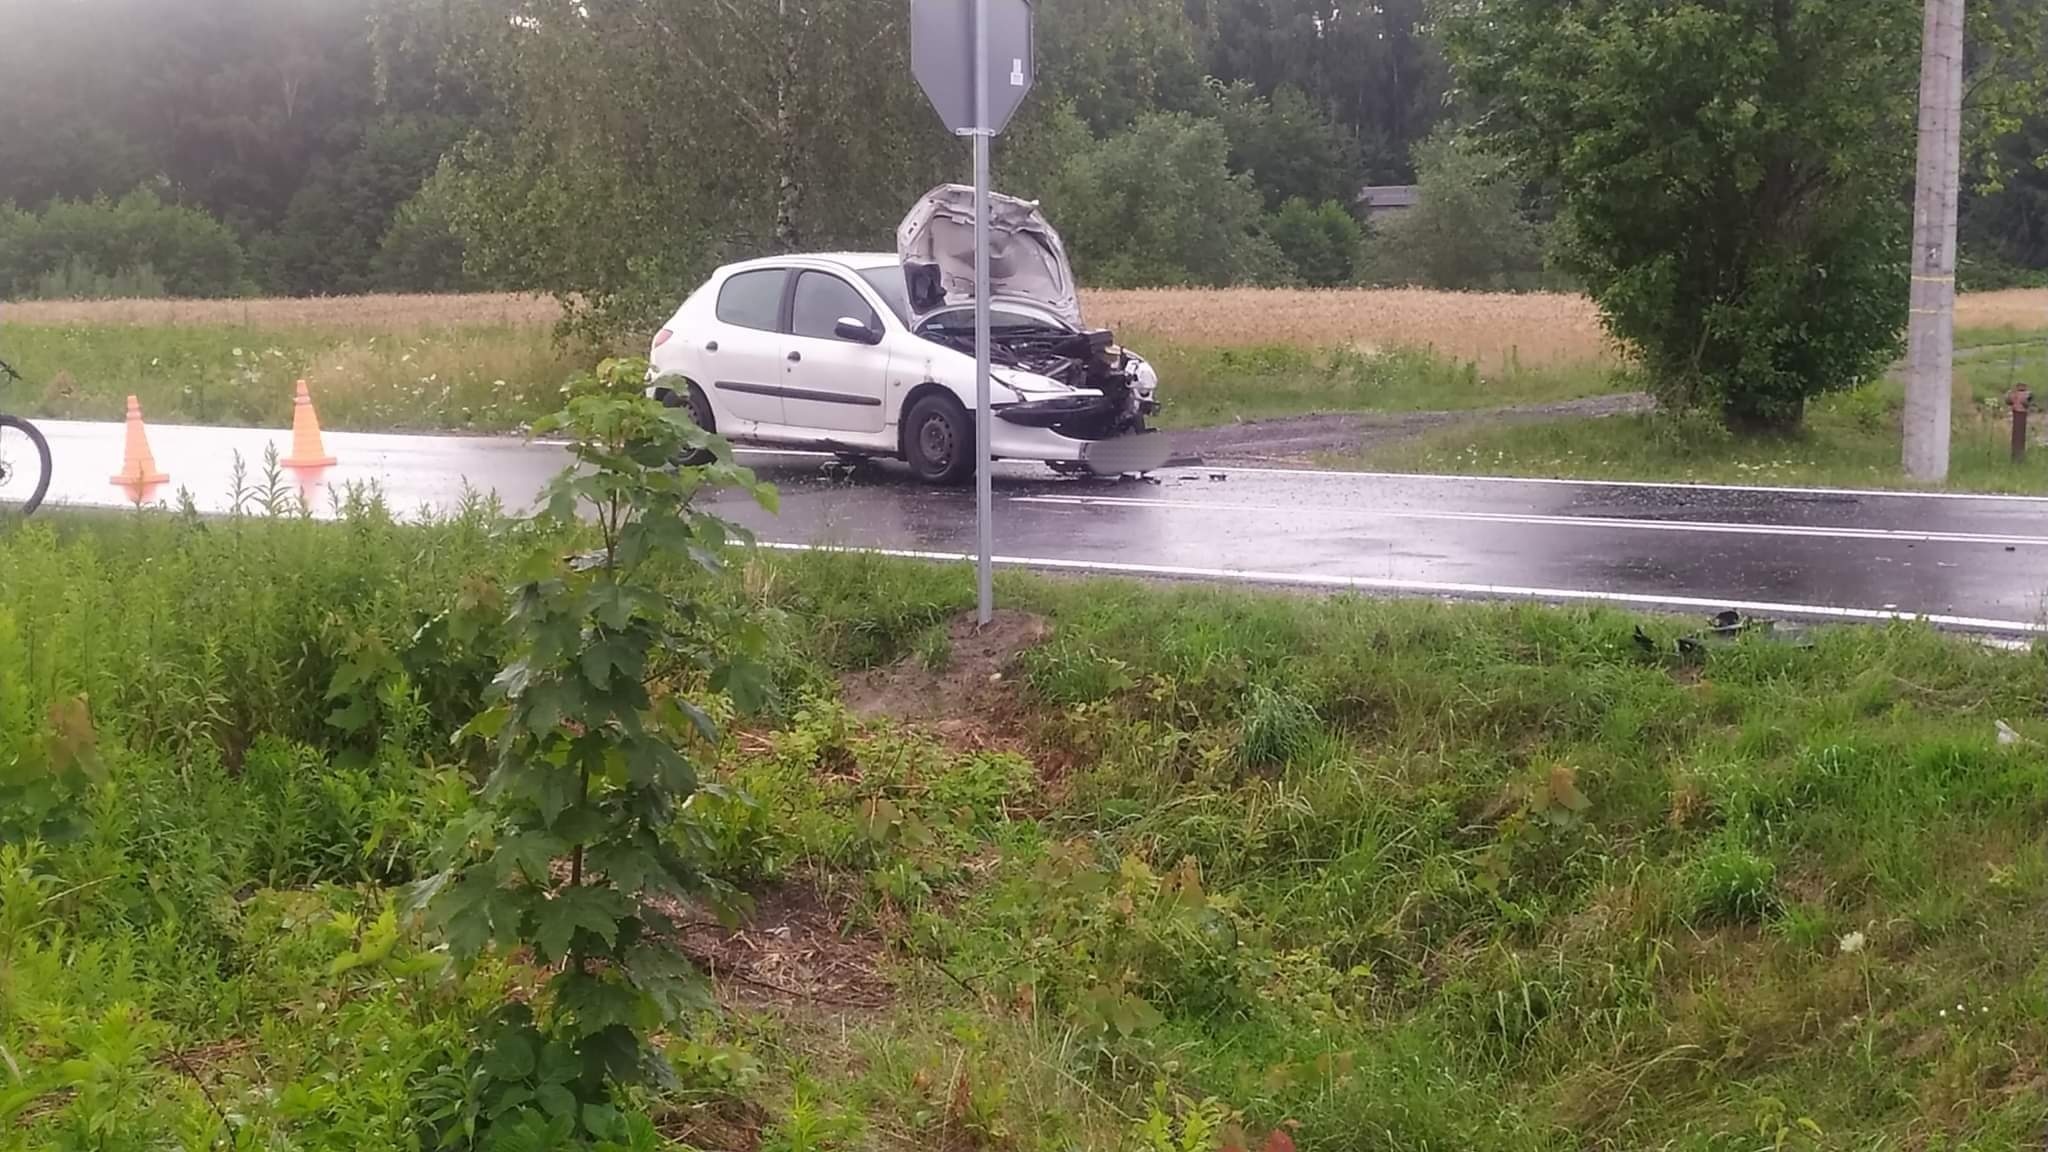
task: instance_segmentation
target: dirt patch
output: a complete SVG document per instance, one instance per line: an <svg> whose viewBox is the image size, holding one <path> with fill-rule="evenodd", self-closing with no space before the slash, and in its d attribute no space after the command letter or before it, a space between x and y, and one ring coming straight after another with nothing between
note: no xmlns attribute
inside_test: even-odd
<svg viewBox="0 0 2048 1152"><path fill-rule="evenodd" d="M1043 642L1052 632L1048 621L1031 613L999 610L988 627L980 628L970 612L948 624L949 657L943 670L930 669L919 654L912 654L890 666L848 676L843 685L845 704L854 715L867 719L883 718L934 725L942 733L960 734L992 716L1010 712L1010 694L1006 677L1019 654Z"/></svg>
<svg viewBox="0 0 2048 1152"><path fill-rule="evenodd" d="M713 976L722 997L737 1003L776 1003L803 1002L841 1008L874 1009L886 1007L893 999L894 987L880 971L883 943L871 934L850 930L846 914L813 885L794 883L757 895L753 911L733 930L707 918L684 919L681 931L681 950Z"/></svg>
<svg viewBox="0 0 2048 1152"><path fill-rule="evenodd" d="M1652 411L1655 401L1645 393L1625 393L1551 403L1485 409L1391 413L1332 413L1248 422L1210 428L1178 430L1173 433L1175 448L1208 461L1297 461L1324 454L1348 455L1452 426L1477 425L1518 425L1570 419L1601 418Z"/></svg>
<svg viewBox="0 0 2048 1152"><path fill-rule="evenodd" d="M722 1100L683 1106L656 1117L656 1130L671 1143L690 1148L715 1149L721 1152L753 1152L761 1146L761 1132L771 1118L759 1106L747 1101Z"/></svg>

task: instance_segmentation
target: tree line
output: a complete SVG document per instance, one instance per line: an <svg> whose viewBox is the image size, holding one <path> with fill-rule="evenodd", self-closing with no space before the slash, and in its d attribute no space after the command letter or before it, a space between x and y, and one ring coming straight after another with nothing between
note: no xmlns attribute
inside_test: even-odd
<svg viewBox="0 0 2048 1152"><path fill-rule="evenodd" d="M721 256L811 245L879 246L917 191L963 172L963 149L936 124L908 72L904 0L157 0L5 0L0 18L0 295L104 291L319 294L496 286L554 288L604 296L628 282L675 286ZM1442 119L1447 75L1419 0L1046 0L1040 14L1042 85L1001 150L1004 187L1058 201L1088 275L1112 283L1345 282L1357 276L1363 236L1353 206L1360 184L1414 179L1414 149Z"/></svg>
<svg viewBox="0 0 2048 1152"><path fill-rule="evenodd" d="M999 187L1044 201L1086 281L1102 285L1413 283L1452 288L1585 287L1678 403L1719 403L1738 422L1785 423L1816 389L1865 379L1888 352L1901 304L1920 0L1040 0L1040 84L996 150ZM563 296L573 324L607 335L643 325L716 262L778 250L887 247L900 214L925 187L965 174L966 147L939 126L909 72L906 0L0 0L0 295L327 293L526 288ZM1972 6L1970 162L1963 221L1965 286L2048 282L2048 116L2039 92L2041 0L1996 0ZM1367 220L1357 194L1368 183L1419 183L1422 203L1393 222Z"/></svg>
<svg viewBox="0 0 2048 1152"><path fill-rule="evenodd" d="M606 296L640 282L673 287L723 256L805 246L875 246L921 187L962 174L963 150L936 125L908 73L904 0L604 0L6 0L0 17L0 294L160 290L181 294L320 294L490 286L558 288ZM1101 284L1418 282L1454 287L1531 287L1545 282L1546 190L1449 136L1486 110L1455 96L1441 29L1423 0L1045 0L1040 6L1041 84L998 153L1003 187L1046 200L1088 279ZM2034 162L2048 143L2048 116L2007 124L1996 146L2009 177L1970 196L1965 226L1971 277L1982 284L2021 281L2048 268L2048 182ZM1414 225L1367 232L1355 198L1363 184L1433 184Z"/></svg>

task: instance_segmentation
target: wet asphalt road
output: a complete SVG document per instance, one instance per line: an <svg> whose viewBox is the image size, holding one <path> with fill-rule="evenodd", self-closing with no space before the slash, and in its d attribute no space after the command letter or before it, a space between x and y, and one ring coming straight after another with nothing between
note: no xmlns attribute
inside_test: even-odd
<svg viewBox="0 0 2048 1152"><path fill-rule="evenodd" d="M1228 467L1170 469L1151 480L1068 480L1033 466L999 467L995 531L1000 562L1054 569L1434 596L1601 601L1684 613L1737 608L1757 615L1873 620L1908 613L1963 629L2040 632L2048 588L2048 499L1310 473ZM974 539L972 492L920 488L887 463L845 471L819 455L746 452L741 459L782 491L779 517L729 497L715 507L778 546L868 548L943 558L969 553ZM328 433L327 446L341 463L312 476L285 475L322 512L349 483L374 484L400 512L451 507L469 488L522 510L567 459L560 448L505 439ZM144 502L177 503L182 488L204 512L231 506L235 454L247 463L246 487L260 487L264 447L290 447L278 432L153 425L150 442L171 483L143 495ZM122 456L120 425L41 421L57 459L52 504L119 507L132 497L109 481Z"/></svg>

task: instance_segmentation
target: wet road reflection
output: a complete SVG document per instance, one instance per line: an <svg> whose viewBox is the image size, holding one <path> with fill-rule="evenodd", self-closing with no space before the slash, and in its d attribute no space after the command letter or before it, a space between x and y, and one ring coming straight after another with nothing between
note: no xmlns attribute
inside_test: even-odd
<svg viewBox="0 0 2048 1152"><path fill-rule="evenodd" d="M1497 593L1691 607L1721 602L1866 614L1897 612L1959 618L1966 624L2021 630L2042 621L2048 575L2048 499L1537 482L1203 468L1168 469L1153 479L1112 482L1060 478L1039 467L1003 465L996 482L996 535L1001 556L1078 568L1458 595ZM742 453L742 460L782 491L778 517L729 496L713 504L770 543L958 554L974 547L972 492L926 489L886 462L850 469L811 454ZM545 480L568 463L562 448L507 439L328 433L337 467L284 477L321 513L349 486L373 486L396 511L448 510L470 491L495 495L511 511L530 507ZM143 499L175 504L183 491L202 512L225 512L233 505L234 460L243 460L248 484L260 484L265 447L288 447L282 431L156 425L149 430L157 459L172 480ZM130 497L107 482L120 457L120 425L47 422L56 468L52 503L118 507Z"/></svg>

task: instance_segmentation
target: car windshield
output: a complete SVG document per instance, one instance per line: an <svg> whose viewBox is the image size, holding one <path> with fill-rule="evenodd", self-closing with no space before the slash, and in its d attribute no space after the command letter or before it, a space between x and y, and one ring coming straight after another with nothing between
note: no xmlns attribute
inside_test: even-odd
<svg viewBox="0 0 2048 1152"><path fill-rule="evenodd" d="M912 322L904 273L899 264L858 270L859 274L880 296L890 310L907 326Z"/></svg>

